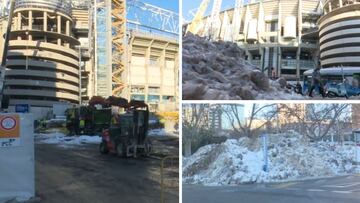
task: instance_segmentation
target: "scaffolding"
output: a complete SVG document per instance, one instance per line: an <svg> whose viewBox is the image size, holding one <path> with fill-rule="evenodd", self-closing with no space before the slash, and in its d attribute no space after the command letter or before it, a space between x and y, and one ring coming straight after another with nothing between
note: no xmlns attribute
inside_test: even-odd
<svg viewBox="0 0 360 203"><path fill-rule="evenodd" d="M126 42L125 44L126 26L126 0L112 0L112 8L111 12L112 18L112 35L113 33L112 42L113 49L112 58L112 95L116 96L120 96L121 92L125 86L123 82L121 77L123 72L125 68L125 48Z"/></svg>
<svg viewBox="0 0 360 203"><path fill-rule="evenodd" d="M127 85L123 74L127 66L128 61L127 50L128 43L131 33L135 32L157 36L167 37L173 39L178 39L179 25L179 17L177 13L153 5L147 4L137 0L96 0L94 8L95 22L95 44L96 56L95 60L96 66L95 70L96 74L95 85L95 95L106 97L113 95L120 96Z"/></svg>

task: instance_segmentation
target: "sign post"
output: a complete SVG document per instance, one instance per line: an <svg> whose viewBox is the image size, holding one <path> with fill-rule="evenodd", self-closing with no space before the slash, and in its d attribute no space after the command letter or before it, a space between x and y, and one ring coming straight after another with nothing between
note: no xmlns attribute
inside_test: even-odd
<svg viewBox="0 0 360 203"><path fill-rule="evenodd" d="M0 114L0 202L5 202L14 199L18 201L25 201L35 196L35 186L34 137L33 118L32 114Z"/></svg>
<svg viewBox="0 0 360 203"><path fill-rule="evenodd" d="M264 161L263 170L266 172L268 172L269 167L268 166L268 135L266 134L264 134L260 137L262 137L263 155L263 159Z"/></svg>
<svg viewBox="0 0 360 203"><path fill-rule="evenodd" d="M7 147L20 146L20 119L18 115L0 115L0 148L3 147Z"/></svg>

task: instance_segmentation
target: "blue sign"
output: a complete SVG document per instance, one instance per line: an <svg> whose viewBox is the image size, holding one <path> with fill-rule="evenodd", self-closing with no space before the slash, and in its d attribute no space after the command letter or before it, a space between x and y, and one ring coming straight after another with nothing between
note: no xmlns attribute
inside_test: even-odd
<svg viewBox="0 0 360 203"><path fill-rule="evenodd" d="M269 168L268 163L268 136L267 134L263 134L262 137L263 153L264 164L263 167L263 171L268 172Z"/></svg>
<svg viewBox="0 0 360 203"><path fill-rule="evenodd" d="M15 107L15 112L18 113L29 113L30 106L28 105L30 104L16 104Z"/></svg>

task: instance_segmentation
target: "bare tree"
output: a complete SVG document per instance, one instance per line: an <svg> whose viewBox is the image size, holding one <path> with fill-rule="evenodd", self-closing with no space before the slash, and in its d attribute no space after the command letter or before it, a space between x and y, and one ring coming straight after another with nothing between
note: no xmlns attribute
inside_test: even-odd
<svg viewBox="0 0 360 203"><path fill-rule="evenodd" d="M185 104L183 107L182 132L183 144L190 144L191 151L195 151L205 143L206 145L206 140L212 135L209 131L209 121L208 117L209 109L209 104Z"/></svg>
<svg viewBox="0 0 360 203"><path fill-rule="evenodd" d="M320 140L327 135L332 128L334 128L337 121L341 116L343 116L350 104L307 104L305 109L302 111L287 104L280 104L279 109L285 117L293 117L297 118L297 121L300 127L300 133L302 133L311 139L315 141Z"/></svg>
<svg viewBox="0 0 360 203"><path fill-rule="evenodd" d="M244 116L243 114L242 116L238 104L229 104L227 105L223 105L223 111L228 119L233 129L237 134L249 137L254 137L257 131L267 126L270 122L277 114L277 108L275 104L263 104L265 105L257 104L252 104L250 114L248 118L243 120ZM265 121L262 124L254 126L255 119L260 119Z"/></svg>

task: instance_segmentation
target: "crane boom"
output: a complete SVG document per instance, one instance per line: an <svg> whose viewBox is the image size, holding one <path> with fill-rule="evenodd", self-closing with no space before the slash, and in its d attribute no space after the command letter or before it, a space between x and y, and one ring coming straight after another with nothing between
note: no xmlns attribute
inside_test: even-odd
<svg viewBox="0 0 360 203"><path fill-rule="evenodd" d="M219 16L220 16L221 8L222 4L222 0L214 0L212 9L210 17L208 21L207 22L205 29L205 36L210 36L210 38L212 38L216 39L218 34L218 30L220 29L221 24Z"/></svg>
<svg viewBox="0 0 360 203"><path fill-rule="evenodd" d="M193 19L189 26L187 30L187 32L190 32L194 34L197 34L200 28L200 25L205 13L210 1L211 0L203 0Z"/></svg>

